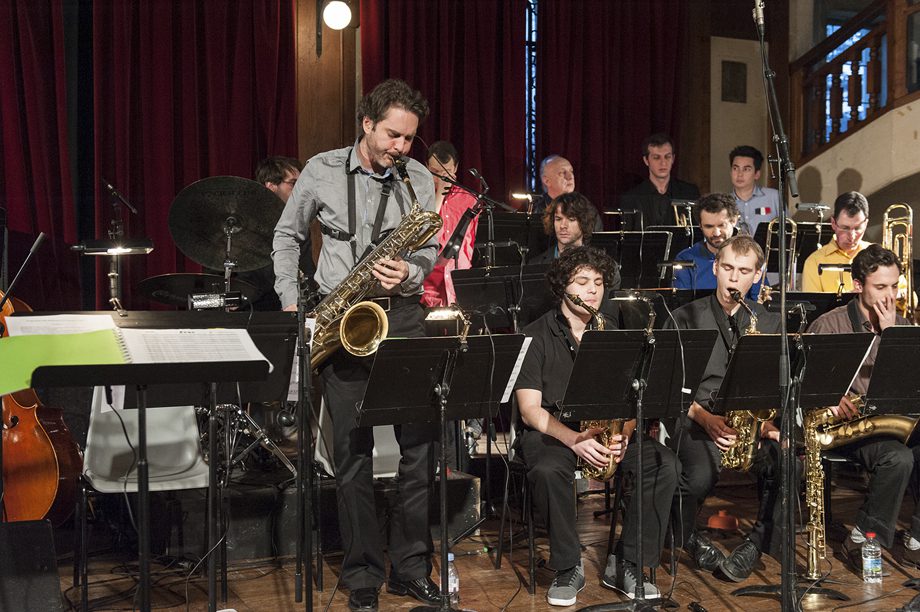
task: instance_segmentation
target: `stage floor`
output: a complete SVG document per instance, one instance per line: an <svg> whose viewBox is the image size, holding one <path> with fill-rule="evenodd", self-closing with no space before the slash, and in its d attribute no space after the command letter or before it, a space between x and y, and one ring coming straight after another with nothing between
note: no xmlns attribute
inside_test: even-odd
<svg viewBox="0 0 920 612"><path fill-rule="evenodd" d="M536 595L530 596L517 575L527 576L526 536L515 524L513 564L505 560L500 571L493 569L494 553L484 554L484 547L496 544L498 520L484 525L482 535L459 543L455 548L461 581L462 606L475 610L551 610L544 597L553 574L547 569L538 569ZM679 560L676 580L668 574L666 565L658 570L657 582L665 593L673 588L672 597L684 610L694 600L708 610L742 610L749 612L780 609L778 600L767 597L735 597L730 593L740 586L779 583L779 563L764 555L762 564L744 584L729 583L693 569L685 557ZM918 592L901 584L909 578L920 576L920 570L899 565L895 559L902 549L898 546L883 555L885 569L891 574L879 585L865 585L838 552L830 560L830 577L838 583L830 585L850 597L850 602L837 602L821 597L807 596L802 607L806 610L832 610L836 604L847 610L895 610L910 601ZM234 563L229 570L227 602L217 607L249 612L304 610L305 604L295 602L293 558ZM603 508L603 495L591 495L579 500L578 528L583 548L587 585L570 611L586 605L623 600L619 593L600 587L609 523L605 518L594 519L593 511ZM99 555L91 558L89 598L91 610L130 610L136 578L136 560L126 556ZM207 581L198 575L188 580L190 564L172 568L154 563L152 602L154 610L207 610ZM744 475L733 475L721 484L702 512L701 523L723 508L741 519L742 529L749 528L757 496ZM339 555L326 558L323 592L314 592L314 610L347 610L347 593L334 590L340 564ZM851 526L850 522L862 500L862 492L836 486L833 505L834 518ZM79 591L72 588L72 566L68 559L59 566L62 587L70 601L79 604ZM413 600L381 593L380 610L408 610L418 604ZM713 533L713 539L727 551L742 540L741 532L729 534ZM836 552L844 531L830 526L827 545ZM548 558L547 539L538 530L537 545L538 560ZM903 505L899 528L907 528L913 503L909 498ZM804 538L799 536L797 551L799 564L804 563Z"/></svg>

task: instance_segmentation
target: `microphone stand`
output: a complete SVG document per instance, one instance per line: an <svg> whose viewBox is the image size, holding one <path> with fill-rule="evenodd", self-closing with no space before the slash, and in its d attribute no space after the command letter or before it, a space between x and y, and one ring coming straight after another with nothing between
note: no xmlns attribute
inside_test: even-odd
<svg viewBox="0 0 920 612"><path fill-rule="evenodd" d="M133 214L137 215L137 209L128 202L103 176L102 179L103 184L110 193L112 197L113 216L108 233L110 239L114 242L116 246L120 244L120 240L124 237L124 221L119 202ZM121 256L113 253L110 257L110 263L108 275L110 296L109 302L116 311L122 316L126 316L121 301Z"/></svg>
<svg viewBox="0 0 920 612"><path fill-rule="evenodd" d="M782 612L791 612L796 609L798 597L806 589L797 589L795 557L795 495L797 490L795 462L795 405L790 400L791 379L787 330L787 257L786 230L788 195L794 198L799 196L795 168L790 156L787 137L784 131L774 83L775 72L770 68L764 37L763 14L763 0L755 0L754 16L761 54L770 120L774 131L773 140L777 148L779 171L777 175L780 204L779 209L779 251L778 272L780 279L780 333L779 388L781 410L781 470L782 522L779 526L782 539L780 599ZM775 593L777 588L773 585L760 590Z"/></svg>
<svg viewBox="0 0 920 612"><path fill-rule="evenodd" d="M312 414L311 379L311 339L312 331L306 327L307 299L302 289L298 291L297 308L298 334L297 344L298 364L298 413L297 418L298 440L298 451L296 485L298 528L295 556L295 602L302 602L304 581L302 574L305 554L309 556L306 562L306 612L312 612L313 608L313 448L312 432L308 428L309 418Z"/></svg>

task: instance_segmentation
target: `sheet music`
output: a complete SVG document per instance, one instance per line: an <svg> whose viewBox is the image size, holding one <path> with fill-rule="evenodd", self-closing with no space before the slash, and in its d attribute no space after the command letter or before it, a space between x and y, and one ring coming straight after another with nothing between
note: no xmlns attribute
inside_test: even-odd
<svg viewBox="0 0 920 612"><path fill-rule="evenodd" d="M60 315L7 317L5 322L11 336L32 335L50 335L82 333L116 328L114 321L110 315L98 315L62 314Z"/></svg>
<svg viewBox="0 0 920 612"><path fill-rule="evenodd" d="M521 349L517 358L514 366L510 375L508 383L502 395L501 403L505 403L509 401L514 385L519 374L528 349L532 341L532 337L525 337L522 344Z"/></svg>
<svg viewBox="0 0 920 612"><path fill-rule="evenodd" d="M142 329L124 328L119 331L128 357L134 364L149 363L200 362L231 361L268 361L258 349L245 329ZM274 368L269 361L269 372Z"/></svg>

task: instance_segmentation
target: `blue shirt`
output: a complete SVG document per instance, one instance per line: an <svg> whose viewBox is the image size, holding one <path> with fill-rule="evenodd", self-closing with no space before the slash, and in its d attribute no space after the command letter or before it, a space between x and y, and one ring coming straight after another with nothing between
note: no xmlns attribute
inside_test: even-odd
<svg viewBox="0 0 920 612"><path fill-rule="evenodd" d="M713 269L713 264L716 256L707 248L705 241L700 241L678 253L674 260L691 261L696 265L693 269L683 268L675 271L673 275L672 286L678 289L703 290L716 290L717 282ZM757 300L762 280L754 284L748 293L747 297L753 300Z"/></svg>
<svg viewBox="0 0 920 612"><path fill-rule="evenodd" d="M764 188L756 184L751 197L748 201L741 200L733 189L732 193L741 216L737 228L744 234L754 236L759 223L767 223L778 216L779 200L779 195L777 190L770 188Z"/></svg>

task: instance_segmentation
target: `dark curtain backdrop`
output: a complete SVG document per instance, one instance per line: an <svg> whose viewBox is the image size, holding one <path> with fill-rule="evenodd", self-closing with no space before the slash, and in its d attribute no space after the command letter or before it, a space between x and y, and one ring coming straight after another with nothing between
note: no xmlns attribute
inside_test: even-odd
<svg viewBox="0 0 920 612"><path fill-rule="evenodd" d="M37 309L63 309L79 307L79 281L76 257L67 249L77 238L69 154L67 147L67 111L62 1L4 0L0 5L0 207L7 208L10 233L10 281L39 232L46 232L47 238L14 292Z"/></svg>
<svg viewBox="0 0 920 612"><path fill-rule="evenodd" d="M132 237L149 237L156 247L149 256L130 256L123 284L128 306L146 307L145 301L131 299L133 285L146 277L170 272L199 271L199 266L181 255L170 234L167 221L171 202L182 188L202 178L224 174L252 178L257 161L268 155L296 156L294 0L263 0L248 2L164 0L153 2L96 2L93 6L93 74L95 185L107 177L139 211L139 216L126 215L126 233ZM112 215L111 198L99 188L95 191L96 235L104 239ZM101 307L108 298L104 274L108 270L98 266L97 302Z"/></svg>
<svg viewBox="0 0 920 612"><path fill-rule="evenodd" d="M539 0L537 63L537 160L551 153L561 154L574 164L577 188L600 209L615 207L617 195L638 183L648 173L641 159L641 143L646 136L657 131L669 132L674 139L678 133L680 57L683 42L681 32L682 15L692 8L690 0L653 0L631 1L589 0Z"/></svg>
<svg viewBox="0 0 920 612"><path fill-rule="evenodd" d="M361 3L361 47L363 91L368 92L380 81L393 77L404 79L427 96L432 112L418 133L429 145L436 140L448 140L456 146L460 154L462 168L478 167L488 182L494 197L505 200L509 192L524 188L525 133L524 48L525 26L525 0L380 0ZM425 146L420 142L413 148L412 155L422 160L426 157ZM464 182L475 185L467 173Z"/></svg>

